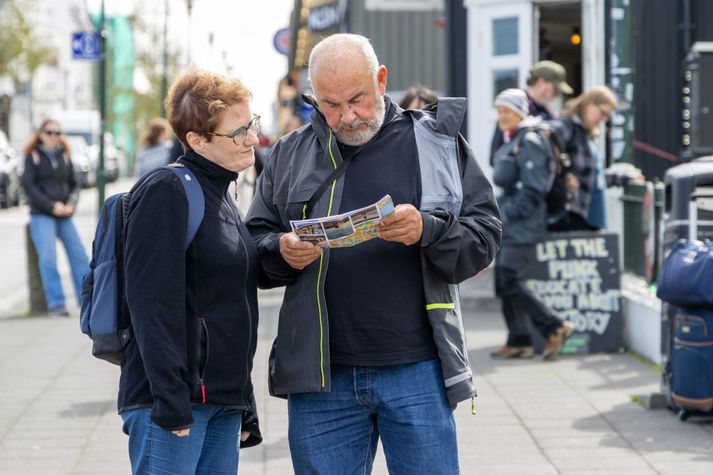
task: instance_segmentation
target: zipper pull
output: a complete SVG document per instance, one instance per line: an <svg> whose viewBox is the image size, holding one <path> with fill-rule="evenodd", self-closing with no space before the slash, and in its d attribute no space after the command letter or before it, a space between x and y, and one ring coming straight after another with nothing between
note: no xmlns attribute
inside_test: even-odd
<svg viewBox="0 0 713 475"><path fill-rule="evenodd" d="M475 401L475 397L472 397L471 400L471 413L474 417L476 415L475 404L474 399Z"/></svg>
<svg viewBox="0 0 713 475"><path fill-rule="evenodd" d="M237 203L238 200L238 180L237 178L234 182L234 198Z"/></svg>
<svg viewBox="0 0 713 475"><path fill-rule="evenodd" d="M206 404L206 394L205 385L202 379L200 380L202 399L202 404Z"/></svg>

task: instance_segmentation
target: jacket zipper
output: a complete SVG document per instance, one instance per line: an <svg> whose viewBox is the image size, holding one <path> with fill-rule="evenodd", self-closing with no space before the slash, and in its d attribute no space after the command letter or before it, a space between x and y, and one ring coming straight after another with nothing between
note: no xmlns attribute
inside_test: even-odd
<svg viewBox="0 0 713 475"><path fill-rule="evenodd" d="M202 329L205 336L205 345L203 345L203 341L200 342L201 346L205 348L201 359L199 362L200 366L200 370L199 381L201 392L201 403L205 405L207 401L206 394L206 390L204 381L209 357L209 336L207 327L204 317L198 317Z"/></svg>

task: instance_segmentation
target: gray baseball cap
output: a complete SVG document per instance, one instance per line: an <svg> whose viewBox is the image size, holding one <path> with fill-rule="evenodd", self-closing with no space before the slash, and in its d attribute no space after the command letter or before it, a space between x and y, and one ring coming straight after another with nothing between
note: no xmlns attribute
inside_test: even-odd
<svg viewBox="0 0 713 475"><path fill-rule="evenodd" d="M535 63L530 69L529 74L529 78L542 78L547 81L553 83L561 94L573 94L573 89L566 81L566 69L561 65L553 61L546 60Z"/></svg>

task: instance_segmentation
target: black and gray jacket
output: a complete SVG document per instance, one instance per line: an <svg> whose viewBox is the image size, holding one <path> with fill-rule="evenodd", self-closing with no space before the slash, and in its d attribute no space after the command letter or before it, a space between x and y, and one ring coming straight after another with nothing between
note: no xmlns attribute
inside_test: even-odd
<svg viewBox="0 0 713 475"><path fill-rule="evenodd" d="M512 139L500 147L495 154L493 174L493 183L503 188L503 192L498 200L503 226L502 245L520 245L535 244L543 239L547 230L547 205L545 199L552 185L555 174L555 166L549 142L536 128L542 126L540 118L528 118L522 122Z"/></svg>
<svg viewBox="0 0 713 475"><path fill-rule="evenodd" d="M421 243L421 263L427 313L434 335L449 402L453 406L476 395L459 302L458 284L488 266L499 250L501 233L499 213L491 185L477 164L470 147L458 132L467 105L464 98L444 98L439 100L436 111L397 111L410 115L413 121L420 166L421 186L421 210L424 225ZM326 216L336 213L340 207L344 177L335 180L318 200L309 216L303 216L305 205L319 186L342 161L335 138L316 107L311 123L284 137L275 145L258 182L258 188L246 222L258 247L262 267L272 286L286 286L277 335L270 357L270 393L281 397L293 393L330 391L330 358L327 308L323 286L329 267L329 249L321 257L301 271L294 270L283 260L279 251L279 236L290 231L289 220Z"/></svg>
<svg viewBox="0 0 713 475"><path fill-rule="evenodd" d="M24 162L24 170L22 175L21 182L27 198L31 214L41 214L53 216L52 212L54 203L61 202L75 207L79 198L79 187L74 175L72 163L69 155L62 150L55 152L48 152L43 147L39 146L26 156Z"/></svg>

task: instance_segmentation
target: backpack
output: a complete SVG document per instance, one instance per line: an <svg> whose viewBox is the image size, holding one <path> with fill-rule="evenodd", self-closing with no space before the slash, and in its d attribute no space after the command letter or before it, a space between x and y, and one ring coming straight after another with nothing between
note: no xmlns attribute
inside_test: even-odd
<svg viewBox="0 0 713 475"><path fill-rule="evenodd" d="M567 153L562 152L561 138L546 124L539 124L528 129L527 132L534 132L544 139L544 142L549 145L550 155L550 169L553 177L551 185L545 198L548 215L555 215L559 214L566 209L568 197L566 183L566 172L570 165L570 159ZM520 151L520 142L526 133L518 134L512 153L516 158Z"/></svg>
<svg viewBox="0 0 713 475"><path fill-rule="evenodd" d="M203 192L198 181L189 169L179 164L174 164L158 168L144 176L130 191L112 195L106 200L101 210L92 246L92 258L89 271L82 279L80 321L81 331L90 337L93 343L92 352L93 356L120 366L124 350L132 338L131 322L125 300L124 285L124 226L133 192L146 178L159 170L168 168L177 175L185 191L188 203L188 222L184 244L184 250L188 249L203 219L205 206Z"/></svg>

